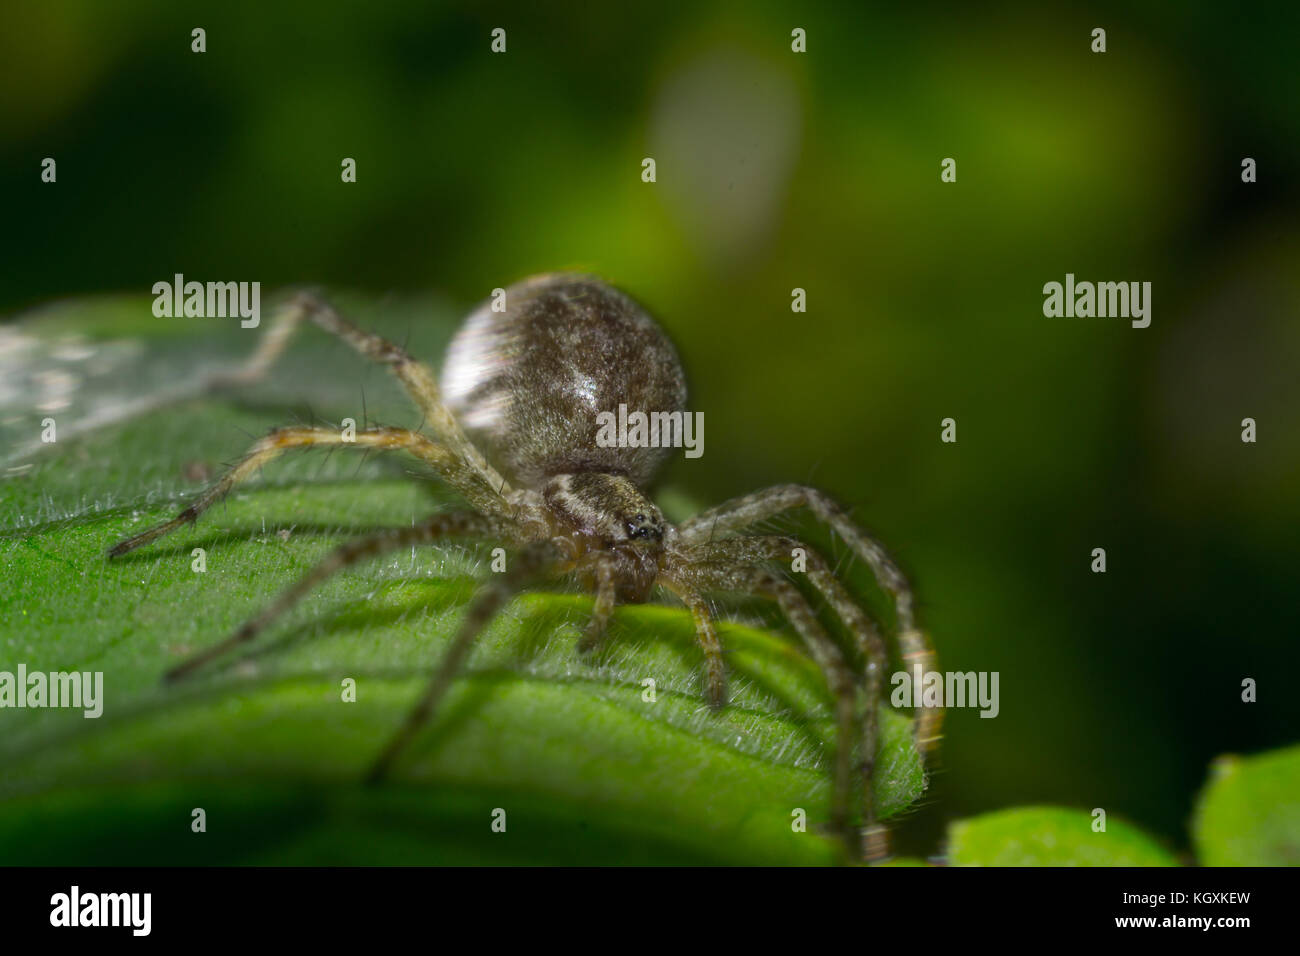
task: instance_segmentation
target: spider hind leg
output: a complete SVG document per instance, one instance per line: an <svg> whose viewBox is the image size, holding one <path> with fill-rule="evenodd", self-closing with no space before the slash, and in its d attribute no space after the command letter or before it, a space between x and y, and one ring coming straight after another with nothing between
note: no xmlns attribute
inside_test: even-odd
<svg viewBox="0 0 1300 956"><path fill-rule="evenodd" d="M254 351L240 368L212 376L208 383L213 389L262 379L285 349L291 337L304 320L310 321L326 332L339 338L359 354L389 368L423 416L429 427L471 472L487 487L504 497L512 488L471 442L445 404L434 373L428 366L412 357L406 350L377 334L361 328L346 319L317 293L305 290L297 293L278 314Z"/></svg>

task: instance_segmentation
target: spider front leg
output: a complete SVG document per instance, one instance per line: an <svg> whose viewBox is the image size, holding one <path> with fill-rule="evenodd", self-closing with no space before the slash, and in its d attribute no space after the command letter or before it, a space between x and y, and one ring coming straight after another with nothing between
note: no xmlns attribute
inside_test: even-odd
<svg viewBox="0 0 1300 956"><path fill-rule="evenodd" d="M697 640L706 660L705 679L709 703L715 710L724 707L727 701L726 677L721 645L712 614L707 603L700 594L678 582L669 579L661 582L680 597L693 616ZM591 571L595 592L593 612L579 645L579 653L587 653L595 649L603 640L616 602L616 573L614 561L608 554L599 553L595 556Z"/></svg>
<svg viewBox="0 0 1300 956"><path fill-rule="evenodd" d="M706 684L710 706L716 710L725 706L728 698L725 667L722 654L722 646L716 630L713 614L702 596L686 592L685 599L688 608L691 612L695 624L697 640L705 657L706 671Z"/></svg>
<svg viewBox="0 0 1300 956"><path fill-rule="evenodd" d="M763 570L750 573L748 590L775 599L786 617L803 638L812 656L822 669L835 700L837 735L835 754L831 811L831 827L841 835L852 858L859 858L861 849L850 828L849 807L851 802L855 712L855 692L851 673L842 655L818 621L815 613L802 594L788 579L771 572Z"/></svg>
<svg viewBox="0 0 1300 956"><path fill-rule="evenodd" d="M698 549L693 558L710 564L725 563L738 566L763 562L783 563L791 560L798 550L804 554L809 582L831 606L858 646L864 665L864 698L860 716L861 732L860 770L862 781L862 832L869 859L876 856L871 850L880 840L875 821L875 796L873 782L878 741L878 709L881 693L881 678L887 665L886 648L875 623L835 576L825 559L815 548L795 538L782 536L741 536L716 542Z"/></svg>
<svg viewBox="0 0 1300 956"><path fill-rule="evenodd" d="M595 593L592 615L578 645L579 652L584 654L592 652L603 642L616 602L616 586L614 561L608 554L597 554L591 570Z"/></svg>
<svg viewBox="0 0 1300 956"><path fill-rule="evenodd" d="M169 670L164 677L170 682L186 677L205 664L252 640L273 621L293 607L309 592L330 576L361 561L394 551L451 537L487 537L500 531L495 523L471 512L455 512L435 515L409 528L402 528L354 539L341 545L315 565L312 569L282 592L275 600L224 640L194 655Z"/></svg>
<svg viewBox="0 0 1300 956"><path fill-rule="evenodd" d="M431 465L443 475L477 507L499 501L493 491L465 474L449 451L417 432L396 428L373 428L356 433L353 441L345 441L340 431L319 427L291 427L276 429L260 440L233 466L176 517L116 544L107 552L111 558L121 556L194 521L209 508L268 462L291 449L342 445L389 450L404 449Z"/></svg>
<svg viewBox="0 0 1300 956"><path fill-rule="evenodd" d="M919 668L923 673L933 669L936 658L928 637L915 625L913 592L905 577L881 544L854 523L840 506L829 496L815 488L798 485L780 485L729 501L699 514L678 528L681 541L688 546L701 546L720 536L730 535L796 507L808 507L820 521L842 537L858 557L867 563L876 579L893 600L898 624L898 637L902 659L909 670ZM914 728L918 747L924 754L938 741L942 710L927 707L918 702Z"/></svg>
<svg viewBox="0 0 1300 956"><path fill-rule="evenodd" d="M691 613L695 626L696 638L705 659L705 685L709 704L715 710L723 709L728 699L726 674L721 645L713 615L706 600L696 586L688 582L688 575L679 573L662 579L660 583L679 597Z"/></svg>
<svg viewBox="0 0 1300 956"><path fill-rule="evenodd" d="M495 615L515 593L532 579L544 574L562 571L572 560L572 545L566 538L531 543L520 552L506 573L490 577L472 603L456 635L433 675L426 690L401 727L381 753L367 775L367 783L377 783L386 776L395 759L431 717L462 666L475 640Z"/></svg>
<svg viewBox="0 0 1300 956"><path fill-rule="evenodd" d="M705 617L696 616L697 629L703 620L716 643L711 619L699 594L706 589L741 592L774 599L803 641L809 654L820 669L835 699L836 743L832 777L831 828L842 839L852 856L858 856L859 848L849 825L849 807L851 800L856 693L852 675L839 649L826 633L806 599L791 582L767 569L730 563L718 564L691 561L687 559L662 581L666 586L694 606L705 610ZM705 653L711 661L716 658L721 669L720 647L716 655Z"/></svg>

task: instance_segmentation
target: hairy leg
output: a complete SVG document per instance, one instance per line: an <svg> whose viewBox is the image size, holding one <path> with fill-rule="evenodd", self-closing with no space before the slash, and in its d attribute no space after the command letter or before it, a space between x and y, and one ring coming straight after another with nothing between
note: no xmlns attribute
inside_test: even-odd
<svg viewBox="0 0 1300 956"><path fill-rule="evenodd" d="M108 552L110 557L117 557L142 546L194 521L235 486L249 477L266 463L291 449L342 445L389 450L405 450L434 467L465 495L476 508L497 501L490 490L459 470L458 463L451 453L417 432L395 428L375 428L357 432L352 442L345 442L339 430L317 427L289 427L274 430L254 444L245 455L192 503L172 519L116 544Z"/></svg>
<svg viewBox="0 0 1300 956"><path fill-rule="evenodd" d="M208 383L213 387L246 383L261 378L285 349L296 328L306 318L327 332L339 337L360 354L380 364L388 366L425 417L427 424L454 454L493 491L504 497L511 491L507 482L486 460L465 434L442 400L435 376L428 366L416 360L400 347L377 335L361 329L345 319L325 301L313 293L301 292L288 303L271 324L258 347L241 368L213 376Z"/></svg>
<svg viewBox="0 0 1300 956"><path fill-rule="evenodd" d="M528 545L519 553L506 573L490 577L472 603L457 633L434 673L426 690L401 727L381 753L367 776L367 782L378 782L386 775L396 757L409 743L430 718L461 668L475 640L490 621L513 595L530 580L545 573L561 571L570 559L570 547L568 541L552 539Z"/></svg>
<svg viewBox="0 0 1300 956"><path fill-rule="evenodd" d="M858 557L867 563L876 579L894 601L898 623L898 637L903 659L909 670L919 667L924 671L934 668L935 656L928 638L915 624L912 591L905 577L880 543L855 524L834 500L818 489L799 485L779 485L732 500L698 515L677 528L684 546L698 546L740 531L753 524L798 507L807 507L824 523L843 538ZM915 726L917 743L924 753L937 742L942 711L917 705Z"/></svg>
<svg viewBox="0 0 1300 956"><path fill-rule="evenodd" d="M725 706L728 698L725 666L722 654L722 648L712 612L700 591L684 582L681 578L669 578L662 581L663 585L677 595L691 612L695 625L697 641L705 658L705 674L707 695L711 707L716 710Z"/></svg>
<svg viewBox="0 0 1300 956"><path fill-rule="evenodd" d="M881 693L881 679L887 665L886 649L875 623L835 576L823 556L809 545L793 537L781 536L743 536L721 540L696 549L695 558L711 564L751 565L762 562L792 562L795 548L803 551L810 583L832 607L857 644L864 661L864 686L859 718L861 729L860 771L862 779L862 823L864 846L870 847L879 842L876 834L873 777L878 741L878 709Z"/></svg>
<svg viewBox="0 0 1300 956"><path fill-rule="evenodd" d="M170 682L186 677L202 666L240 645L251 641L273 621L297 604L303 597L326 579L341 570L364 560L407 547L452 537L487 536L499 532L498 525L470 511L435 515L409 528L396 529L354 539L339 546L226 639L192 656L168 671L164 678Z"/></svg>
<svg viewBox="0 0 1300 956"><path fill-rule="evenodd" d="M849 808L852 790L852 767L857 717L853 676L839 649L823 629L811 606L793 583L766 568L728 564L701 564L685 564L671 574L673 584L664 579L665 586L686 591L723 590L747 593L775 600L806 646L809 654L821 670L834 697L837 734L832 779L831 828L842 837L851 854L857 856L859 848L849 825Z"/></svg>
<svg viewBox="0 0 1300 956"><path fill-rule="evenodd" d="M592 615L578 646L579 653L588 653L594 650L603 640L616 603L616 592L613 560L607 555L597 553L591 571L595 587L595 597Z"/></svg>

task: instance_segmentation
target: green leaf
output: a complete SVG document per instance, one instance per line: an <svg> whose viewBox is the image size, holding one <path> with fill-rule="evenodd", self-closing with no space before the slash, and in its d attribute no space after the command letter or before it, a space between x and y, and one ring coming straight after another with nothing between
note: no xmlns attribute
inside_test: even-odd
<svg viewBox="0 0 1300 956"><path fill-rule="evenodd" d="M256 642L187 685L164 689L159 676L184 655L222 638L337 544L356 534L404 525L454 501L407 460L342 451L285 456L190 527L114 562L103 554L112 543L174 514L205 480L273 425L324 419L416 426L420 419L385 375L313 329L297 340L270 381L232 395L194 395L201 373L246 355L257 333L208 319L154 319L142 300L107 300L59 307L36 322L2 329L0 410L0 670L103 671L104 715L95 720L69 709L0 709L0 858L7 863L829 863L840 851L817 827L827 819L832 726L826 683L789 634L767 630L764 619L721 626L733 688L731 705L716 715L702 702L700 656L687 612L653 604L619 609L603 650L586 659L574 647L592 602L582 594L530 592L518 598L485 634L434 722L401 759L390 784L366 789L357 782L421 691L486 566L489 547L405 550L336 575ZM878 813L888 819L914 802L926 786L908 718L885 708L877 777ZM434 301L384 307L352 301L357 320L436 360L453 327L453 315ZM56 418L58 442L39 447L41 421ZM190 830L195 807L206 811L206 834ZM191 551L205 548L207 572L193 572ZM809 833L790 826L795 808L807 811ZM356 680L357 702L342 702L343 679ZM496 808L506 810L506 833L490 829ZM643 700L645 678L656 681L656 702Z"/></svg>
<svg viewBox="0 0 1300 956"><path fill-rule="evenodd" d="M950 829L949 842L950 861L955 865L1006 866L1176 866L1179 862L1149 835L1112 815L1108 815L1105 832L1093 832L1093 814L1081 810L1053 807L1023 807L994 812L955 823Z"/></svg>
<svg viewBox="0 0 1300 956"><path fill-rule="evenodd" d="M1211 779L1200 797L1193 824L1193 835L1200 863L1209 866L1300 866L1300 745L1249 757L1227 756L1219 758L1212 766Z"/></svg>

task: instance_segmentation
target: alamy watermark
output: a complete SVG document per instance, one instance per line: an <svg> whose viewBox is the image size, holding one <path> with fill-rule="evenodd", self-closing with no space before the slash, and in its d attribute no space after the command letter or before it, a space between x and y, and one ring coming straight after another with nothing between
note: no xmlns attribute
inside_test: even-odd
<svg viewBox="0 0 1300 956"><path fill-rule="evenodd" d="M612 411L599 412L596 418L599 428L596 439L599 447L682 447L686 458L700 458L703 453L703 412L697 412L627 411L627 405L621 403L616 413Z"/></svg>
<svg viewBox="0 0 1300 956"><path fill-rule="evenodd" d="M78 885L72 885L68 893L57 893L51 896L50 925L54 927L129 927L134 936L148 936L151 931L151 892L114 893L83 893Z"/></svg>
<svg viewBox="0 0 1300 956"><path fill-rule="evenodd" d="M1048 317L1114 317L1129 318L1133 328L1147 328L1151 321L1151 282L1076 282L1073 273L1067 273L1064 284L1052 280L1043 286L1044 301L1043 314Z"/></svg>
<svg viewBox="0 0 1300 956"><path fill-rule="evenodd" d="M260 282L210 282L185 281L183 274L177 273L171 282L160 281L151 286L154 295L153 314L158 317L240 317L242 328L256 328L260 323Z"/></svg>
<svg viewBox="0 0 1300 956"><path fill-rule="evenodd" d="M980 718L995 718L1000 711L999 694L999 672L923 672L918 665L913 672L897 671L891 677L891 703L895 708L910 709L918 707L931 708L980 708Z"/></svg>
<svg viewBox="0 0 1300 956"><path fill-rule="evenodd" d="M84 710L84 717L90 719L100 717L103 711L103 672L54 672L34 671L29 673L25 664L19 664L16 672L0 671L0 708L79 708Z"/></svg>

